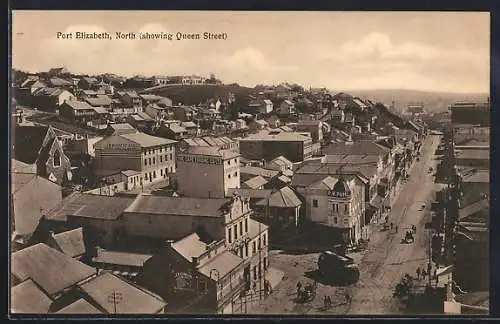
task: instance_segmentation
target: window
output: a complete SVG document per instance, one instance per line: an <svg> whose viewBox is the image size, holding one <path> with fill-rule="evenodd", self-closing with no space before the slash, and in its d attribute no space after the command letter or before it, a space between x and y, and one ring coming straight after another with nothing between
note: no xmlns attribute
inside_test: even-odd
<svg viewBox="0 0 500 324"><path fill-rule="evenodd" d="M339 205L337 204L335 204L335 208L337 213L339 212Z"/></svg>
<svg viewBox="0 0 500 324"><path fill-rule="evenodd" d="M230 160L228 160L227 164L230 165Z"/></svg>
<svg viewBox="0 0 500 324"><path fill-rule="evenodd" d="M198 283L198 288L199 292L204 293L205 293L207 289L206 284L206 282L202 280L201 279Z"/></svg>
<svg viewBox="0 0 500 324"><path fill-rule="evenodd" d="M263 258L264 269L267 269L268 263L266 262L268 262L266 257Z"/></svg>
<svg viewBox="0 0 500 324"><path fill-rule="evenodd" d="M263 246L266 246L266 234L265 234L262 236L263 240Z"/></svg>
<svg viewBox="0 0 500 324"><path fill-rule="evenodd" d="M239 227L240 231L240 235L243 235L243 225L241 221L240 222Z"/></svg>
<svg viewBox="0 0 500 324"><path fill-rule="evenodd" d="M170 154L170 160L173 160L173 156L174 155Z"/></svg>
<svg viewBox="0 0 500 324"><path fill-rule="evenodd" d="M237 233L238 227L237 223L235 226L234 224L234 240L236 240L238 236L238 231Z"/></svg>
<svg viewBox="0 0 500 324"><path fill-rule="evenodd" d="M318 201L317 200L313 200L313 208L317 208L318 206Z"/></svg>
<svg viewBox="0 0 500 324"><path fill-rule="evenodd" d="M252 253L256 253L256 243L257 242L253 241L252 248Z"/></svg>
<svg viewBox="0 0 500 324"><path fill-rule="evenodd" d="M164 170L165 176L167 173L167 168L165 168L165 172Z"/></svg>
<svg viewBox="0 0 500 324"><path fill-rule="evenodd" d="M259 237L258 242L258 249L261 250L261 237Z"/></svg>
<svg viewBox="0 0 500 324"><path fill-rule="evenodd" d="M232 178L231 177L230 173L229 175L228 173L228 179Z"/></svg>
<svg viewBox="0 0 500 324"><path fill-rule="evenodd" d="M144 165L147 165L147 159L144 159Z"/></svg>
<svg viewBox="0 0 500 324"><path fill-rule="evenodd" d="M232 243L232 235L231 235L232 233L231 228L228 228L228 239L229 243Z"/></svg>
<svg viewBox="0 0 500 324"><path fill-rule="evenodd" d="M152 160L153 164L155 164L155 157L153 157Z"/></svg>
<svg viewBox="0 0 500 324"><path fill-rule="evenodd" d="M160 169L160 176L163 176L163 169Z"/></svg>
<svg viewBox="0 0 500 324"><path fill-rule="evenodd" d="M238 173L236 171L234 174L234 177L237 177Z"/></svg>
<svg viewBox="0 0 500 324"><path fill-rule="evenodd" d="M237 163L237 159L234 159L234 162Z"/></svg>
<svg viewBox="0 0 500 324"><path fill-rule="evenodd" d="M239 251L239 255L241 258L245 257L243 255L243 247L240 247Z"/></svg>
<svg viewBox="0 0 500 324"><path fill-rule="evenodd" d="M253 269L253 274L254 280L257 280L257 266L254 266Z"/></svg>
<svg viewBox="0 0 500 324"><path fill-rule="evenodd" d="M53 166L55 167L59 167L61 164L61 158L60 154L58 150L57 149L54 153L53 158Z"/></svg>
<svg viewBox="0 0 500 324"><path fill-rule="evenodd" d="M168 155L165 155L165 161L167 161L168 157Z"/></svg>
<svg viewBox="0 0 500 324"><path fill-rule="evenodd" d="M334 217L334 224L337 224L338 222L338 218L336 217Z"/></svg>
<svg viewBox="0 0 500 324"><path fill-rule="evenodd" d="M248 257L249 253L249 243L246 243L245 248L245 257Z"/></svg>
<svg viewBox="0 0 500 324"><path fill-rule="evenodd" d="M345 204L345 211L344 209L345 213L348 213L348 206L349 205Z"/></svg>
<svg viewBox="0 0 500 324"><path fill-rule="evenodd" d="M156 178L156 171L153 171L153 178Z"/></svg>
<svg viewBox="0 0 500 324"><path fill-rule="evenodd" d="M248 230L248 218L245 218L245 231L247 234Z"/></svg>
<svg viewBox="0 0 500 324"><path fill-rule="evenodd" d="M148 158L148 162L150 166L151 164L151 158Z"/></svg>
<svg viewBox="0 0 500 324"><path fill-rule="evenodd" d="M160 155L159 158L159 162L162 163L163 162L162 159L163 161L163 156Z"/></svg>

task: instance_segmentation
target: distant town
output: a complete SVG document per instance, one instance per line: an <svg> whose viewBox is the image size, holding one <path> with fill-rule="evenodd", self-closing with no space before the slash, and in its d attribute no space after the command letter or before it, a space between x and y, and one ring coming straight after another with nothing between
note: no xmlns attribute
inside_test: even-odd
<svg viewBox="0 0 500 324"><path fill-rule="evenodd" d="M215 75L167 75L124 77L112 74L78 75L61 66L39 74L16 70L12 72L11 132L11 312L18 314L162 314L291 314L326 315L381 314L476 314L489 313L489 211L490 101L448 102L446 111L431 109L417 99L402 107L394 100L386 102L363 96L287 83L249 87L225 83Z"/></svg>

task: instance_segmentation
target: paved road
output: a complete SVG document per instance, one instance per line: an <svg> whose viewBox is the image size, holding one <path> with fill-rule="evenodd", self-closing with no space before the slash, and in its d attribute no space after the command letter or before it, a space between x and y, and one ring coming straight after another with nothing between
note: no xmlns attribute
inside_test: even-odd
<svg viewBox="0 0 500 324"><path fill-rule="evenodd" d="M428 171L429 167L436 168L437 162L434 158L434 153L440 141L440 137L436 135L429 135L422 145L422 155L419 162L415 162L411 171L408 183L404 185L393 203L389 221L398 224L398 231L380 232L374 232L371 241L360 262L360 281L349 289L352 299L350 306L346 308L345 313L350 314L394 314L403 313L398 304L396 299L392 298L392 293L395 285L406 272L414 276L417 267L427 266L429 247L429 232L424 230L425 222L430 220L423 217L426 215L436 187L433 176ZM401 239L406 227L414 224L417 228L414 244L402 244ZM423 203L427 206L425 210L420 210Z"/></svg>

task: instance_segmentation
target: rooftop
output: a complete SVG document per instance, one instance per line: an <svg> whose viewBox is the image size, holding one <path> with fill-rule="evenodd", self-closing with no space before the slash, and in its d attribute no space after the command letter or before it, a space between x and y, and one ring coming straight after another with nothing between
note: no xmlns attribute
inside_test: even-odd
<svg viewBox="0 0 500 324"><path fill-rule="evenodd" d="M279 171L274 170L270 170L258 167L248 166L244 166L240 168L240 174L247 174L257 176L261 176L264 178L273 178L278 176L279 175Z"/></svg>
<svg viewBox="0 0 500 324"><path fill-rule="evenodd" d="M137 132L135 133L121 134L117 136L119 136L129 140L138 144L142 147L144 148L164 145L168 145L176 143L176 141L159 137L152 136L141 132Z"/></svg>
<svg viewBox="0 0 500 324"><path fill-rule="evenodd" d="M41 89L37 89L33 94L35 96L46 96L53 97L58 96L66 90L58 88L39 88Z"/></svg>
<svg viewBox="0 0 500 324"><path fill-rule="evenodd" d="M248 235L250 238L254 238L260 234L264 231L268 229L268 226L255 220L251 218L249 220L249 228Z"/></svg>
<svg viewBox="0 0 500 324"><path fill-rule="evenodd" d="M360 156L367 155L382 155L387 153L391 150L389 148L382 146L372 141L356 141L348 144L346 143L333 143L329 145L323 149L323 153L327 155L356 155Z"/></svg>
<svg viewBox="0 0 500 324"><path fill-rule="evenodd" d="M228 251L225 251L215 256L207 262L201 265L198 269L199 272L208 277L210 277L210 273L215 269L218 273L219 278L215 277L218 280L223 278L237 267L245 261L238 256Z"/></svg>
<svg viewBox="0 0 500 324"><path fill-rule="evenodd" d="M56 207L47 214L47 219L65 221L69 215L70 216L86 217L91 218L112 220L117 219L128 206L133 203L134 199L135 198L114 196L106 196L80 193L76 193L67 197Z"/></svg>
<svg viewBox="0 0 500 324"><path fill-rule="evenodd" d="M182 197L150 196L152 195L139 195L136 199L133 204L128 207L124 212L131 213L140 213L164 215L178 215L193 216L216 217L221 217L225 214L224 209L231 201L230 199L216 198L204 198Z"/></svg>
<svg viewBox="0 0 500 324"><path fill-rule="evenodd" d="M290 132L284 132L274 133L270 134L270 132L265 130L258 133L249 136L245 138L240 139L240 142L255 141L288 141L295 142L299 141L300 142L309 141L312 139L308 136L302 134L304 133Z"/></svg>
<svg viewBox="0 0 500 324"><path fill-rule="evenodd" d="M108 272L103 272L102 274L88 282L81 285L81 289L101 307L109 313L115 313L114 308L114 304L109 302L109 296L115 292L120 292L121 298L120 303L116 305L118 313L125 314L155 314L160 312L167 304L154 294L125 281Z"/></svg>
<svg viewBox="0 0 500 324"><path fill-rule="evenodd" d="M85 101L90 104L90 105L95 107L108 106L112 104L113 102L111 98L109 96L105 95L99 95L95 98L86 98Z"/></svg>
<svg viewBox="0 0 500 324"><path fill-rule="evenodd" d="M102 312L84 299L80 298L80 299L56 312L56 313L63 314L101 314Z"/></svg>
<svg viewBox="0 0 500 324"><path fill-rule="evenodd" d="M279 190L271 194L267 200L267 198L263 199L256 203L257 205L262 206L267 206L268 202L270 207L287 208L292 208L297 207L302 205L301 201L297 195L290 187L284 187Z"/></svg>
<svg viewBox="0 0 500 324"><path fill-rule="evenodd" d="M84 254L86 250L84 239L83 228L79 228L56 234L52 237L61 251L65 254L71 257L75 257L80 256Z"/></svg>
<svg viewBox="0 0 500 324"><path fill-rule="evenodd" d="M186 150L179 154L180 155L184 154L195 155L211 156L222 157L224 160L239 157L240 155L239 153L233 150L229 150L223 149L217 146L189 146Z"/></svg>
<svg viewBox="0 0 500 324"><path fill-rule="evenodd" d="M478 149L476 150L455 150L455 157L458 159L474 159L489 160L490 158L490 150Z"/></svg>
<svg viewBox="0 0 500 324"><path fill-rule="evenodd" d="M13 253L11 257L11 274L21 282L30 278L35 282L46 292L50 295L54 295L90 277L95 273L94 269L42 243L34 245Z"/></svg>
<svg viewBox="0 0 500 324"><path fill-rule="evenodd" d="M235 193L239 195L240 197L254 199L261 199L266 198L272 194L272 189L258 189L232 188L233 189L228 189L228 193L227 193L226 197L232 197Z"/></svg>
<svg viewBox="0 0 500 324"><path fill-rule="evenodd" d="M52 303L52 300L35 284L33 280L27 278L27 280L11 288L11 313L32 314L47 314Z"/></svg>
<svg viewBox="0 0 500 324"><path fill-rule="evenodd" d="M339 154L335 155L325 155L325 163L338 164L350 164L348 165L357 164L377 164L379 160L379 156L366 154L362 155Z"/></svg>
<svg viewBox="0 0 500 324"><path fill-rule="evenodd" d="M193 233L188 235L180 240L173 243L172 248L177 251L180 255L190 262L193 257L198 257L204 253L207 249L207 244L201 240L199 235L197 233Z"/></svg>
<svg viewBox="0 0 500 324"><path fill-rule="evenodd" d="M85 101L73 100L69 100L71 101L67 101L63 104L69 105L68 106L75 110L95 110L93 109L95 108Z"/></svg>
<svg viewBox="0 0 500 324"><path fill-rule="evenodd" d="M142 267L146 261L152 257L152 255L115 251L106 250L98 247L97 251L97 255L93 258L93 262L97 263L117 265L138 267Z"/></svg>
<svg viewBox="0 0 500 324"><path fill-rule="evenodd" d="M263 186L269 182L261 176L256 176L244 182L244 185L249 188L252 189L256 189Z"/></svg>

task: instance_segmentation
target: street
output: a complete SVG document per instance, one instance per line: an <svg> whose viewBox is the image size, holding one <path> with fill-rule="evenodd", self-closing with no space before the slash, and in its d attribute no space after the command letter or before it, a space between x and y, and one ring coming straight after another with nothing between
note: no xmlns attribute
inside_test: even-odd
<svg viewBox="0 0 500 324"><path fill-rule="evenodd" d="M367 249L361 252L350 254L360 266L360 281L351 287L332 286L324 283L314 275L316 269L319 253L301 254L285 254L280 251L270 251L270 265L285 272L285 278L262 304L252 309L252 313L279 314L287 313L300 314L392 314L404 313L399 307L397 299L392 297L394 286L406 272L414 277L417 267L426 267L430 248L430 234L424 228L427 221L424 216L429 214L428 210L436 187L432 173L427 172L431 166L435 170L437 162L433 157L440 140L440 135L429 135L422 145L420 161L415 161L410 171L410 177L407 183L402 185L393 202L389 219L395 226L394 230L383 231L377 228L373 230ZM315 298L310 302L301 305L295 302L297 282L301 281L303 285L314 280L318 282ZM414 243L408 244L401 243L402 236L411 224L417 227ZM332 306L324 310L323 299L326 295L331 297ZM347 303L345 299L346 290L352 298L351 303Z"/></svg>

